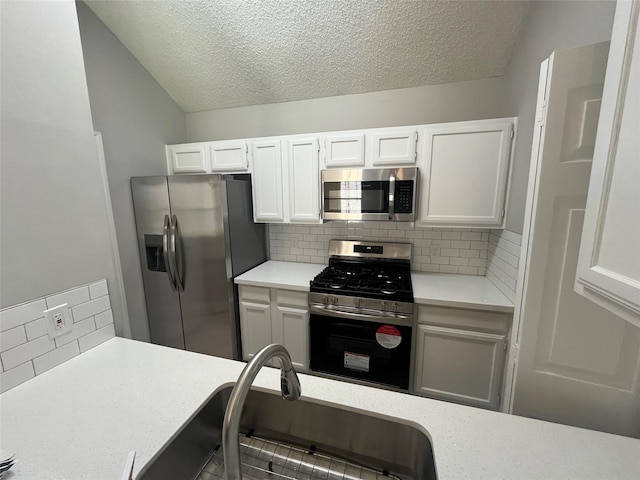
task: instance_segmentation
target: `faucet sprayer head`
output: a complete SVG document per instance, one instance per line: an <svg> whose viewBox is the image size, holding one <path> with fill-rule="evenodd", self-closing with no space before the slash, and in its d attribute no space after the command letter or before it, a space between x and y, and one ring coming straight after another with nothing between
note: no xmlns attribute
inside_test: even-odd
<svg viewBox="0 0 640 480"><path fill-rule="evenodd" d="M284 399L288 401L292 401L298 399L301 395L301 386L297 375L293 367L286 371L284 367L281 370L281 392Z"/></svg>

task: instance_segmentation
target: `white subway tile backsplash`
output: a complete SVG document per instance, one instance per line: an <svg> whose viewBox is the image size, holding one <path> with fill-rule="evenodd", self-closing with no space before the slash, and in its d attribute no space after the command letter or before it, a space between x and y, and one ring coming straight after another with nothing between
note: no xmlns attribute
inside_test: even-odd
<svg viewBox="0 0 640 480"><path fill-rule="evenodd" d="M0 331L4 331L26 323L43 316L43 312L47 309L46 303L44 299L40 299L38 300L7 308L0 311Z"/></svg>
<svg viewBox="0 0 640 480"><path fill-rule="evenodd" d="M9 370L45 353L54 349L56 344L47 336L43 336L33 341L25 343L6 351L3 351L0 355L5 370Z"/></svg>
<svg viewBox="0 0 640 480"><path fill-rule="evenodd" d="M0 374L0 393L3 393L21 384L34 377L35 375L34 367L32 362L28 362L9 370L7 370Z"/></svg>
<svg viewBox="0 0 640 480"><path fill-rule="evenodd" d="M474 240L481 241L482 239L482 234L481 232L465 231L463 233L462 231L461 239L464 240Z"/></svg>
<svg viewBox="0 0 640 480"><path fill-rule="evenodd" d="M94 317L91 317L84 320L74 323L71 331L67 333L55 338L56 347L59 348L65 345L70 342L74 341L80 337L88 334L96 330L96 326L95 324Z"/></svg>
<svg viewBox="0 0 640 480"><path fill-rule="evenodd" d="M476 275L478 274L477 269L478 271L477 267L469 267L461 266L460 268L459 266L459 271L458 273L470 275Z"/></svg>
<svg viewBox="0 0 640 480"><path fill-rule="evenodd" d="M19 326L0 333L0 351L5 351L13 348L27 342L27 338L25 328L24 326Z"/></svg>
<svg viewBox="0 0 640 480"><path fill-rule="evenodd" d="M92 300L93 299L107 295L108 293L107 283L105 279L101 281L89 285L90 296Z"/></svg>
<svg viewBox="0 0 640 480"><path fill-rule="evenodd" d="M114 323L106 279L19 305L3 309L0 314L0 390L4 392L50 369L107 340L115 335ZM43 313L45 309L62 304L69 303L75 321L71 331L53 340L49 337Z"/></svg>
<svg viewBox="0 0 640 480"><path fill-rule="evenodd" d="M414 224L406 222L350 221L335 221L320 225L299 226L293 225L273 225L269 227L270 247L270 256L272 260L305 262L310 263L326 263L328 259L328 242L334 238L360 239L367 241L394 242L408 242L413 244L412 269L418 271L442 272L477 275L484 275L490 232L482 229L465 230L446 228L416 228ZM430 246L440 247L440 255L432 258ZM464 269L458 267L470 267Z"/></svg>
<svg viewBox="0 0 640 480"><path fill-rule="evenodd" d="M48 333L44 317L33 321L25 324L26 333L27 335L27 339L30 341L42 336L49 334Z"/></svg>
<svg viewBox="0 0 640 480"><path fill-rule="evenodd" d="M96 325L96 328L99 329L110 324L114 323L113 319L112 310L108 310L99 314L94 317Z"/></svg>
<svg viewBox="0 0 640 480"><path fill-rule="evenodd" d="M113 324L110 324L91 333L78 339L80 350L82 353L106 341L115 336L115 330Z"/></svg>
<svg viewBox="0 0 640 480"><path fill-rule="evenodd" d="M73 307L72 311L74 319L74 322L78 322L89 317L96 315L107 310L111 308L110 303L109 296L104 296Z"/></svg>
<svg viewBox="0 0 640 480"><path fill-rule="evenodd" d="M52 351L36 358L33 361L36 375L39 375L67 361L76 356L80 353L78 342L74 340L73 342L65 344L64 346L59 347Z"/></svg>
<svg viewBox="0 0 640 480"><path fill-rule="evenodd" d="M515 301L516 290L520 255L521 235L507 230L501 230L499 231L491 231L488 242L486 276L500 291L511 300Z"/></svg>
<svg viewBox="0 0 640 480"><path fill-rule="evenodd" d="M71 308L76 305L86 302L90 300L90 295L88 286L72 289L61 293L46 297L47 308L52 308L62 304L67 303L69 308Z"/></svg>
<svg viewBox="0 0 640 480"><path fill-rule="evenodd" d="M439 269L439 272L442 273L459 273L459 267L455 266L447 265L441 265Z"/></svg>

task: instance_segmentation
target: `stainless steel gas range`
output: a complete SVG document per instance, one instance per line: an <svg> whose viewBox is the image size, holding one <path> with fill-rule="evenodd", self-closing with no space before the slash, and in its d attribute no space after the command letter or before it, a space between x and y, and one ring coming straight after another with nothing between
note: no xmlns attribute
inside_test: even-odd
<svg viewBox="0 0 640 480"><path fill-rule="evenodd" d="M405 390L409 388L413 315L413 294L410 272L411 244L363 242L359 241L331 240L329 246L329 265L311 282L309 299L310 309L310 369L316 372L344 377Z"/></svg>

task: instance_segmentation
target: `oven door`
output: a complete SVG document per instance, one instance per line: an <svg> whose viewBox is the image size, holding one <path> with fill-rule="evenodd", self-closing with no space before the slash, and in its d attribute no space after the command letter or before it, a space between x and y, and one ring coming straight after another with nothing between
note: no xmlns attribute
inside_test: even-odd
<svg viewBox="0 0 640 480"><path fill-rule="evenodd" d="M326 170L322 171L322 212L324 220L381 220L414 221L417 168L401 168L397 169Z"/></svg>
<svg viewBox="0 0 640 480"><path fill-rule="evenodd" d="M318 372L341 376L378 384L390 386L405 390L409 388L412 328L409 320L407 325L395 323L385 323L313 313L310 316L310 370Z"/></svg>

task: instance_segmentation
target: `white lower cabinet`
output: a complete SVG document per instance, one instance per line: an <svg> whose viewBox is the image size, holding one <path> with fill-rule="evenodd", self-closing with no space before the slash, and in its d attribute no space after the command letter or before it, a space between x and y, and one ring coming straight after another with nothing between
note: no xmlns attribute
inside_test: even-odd
<svg viewBox="0 0 640 480"><path fill-rule="evenodd" d="M418 311L418 326L416 330L414 382L414 393L464 404L497 410L500 405L507 340L510 318L507 314L435 307L421 307Z"/></svg>
<svg viewBox="0 0 640 480"><path fill-rule="evenodd" d="M308 349L309 312L308 307L308 294L303 292L247 286L239 286L240 317L243 359L248 361L263 347L272 343L279 343L285 346L290 353L295 369L308 371L309 358Z"/></svg>

